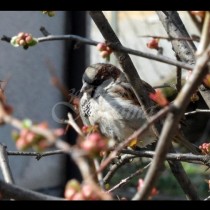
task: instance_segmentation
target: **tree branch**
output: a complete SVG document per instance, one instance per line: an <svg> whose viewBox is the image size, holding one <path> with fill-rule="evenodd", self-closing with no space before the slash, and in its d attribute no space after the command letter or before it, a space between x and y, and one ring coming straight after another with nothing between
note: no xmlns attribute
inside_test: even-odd
<svg viewBox="0 0 210 210"><path fill-rule="evenodd" d="M135 172L133 173L129 176L123 179L117 184L109 190L107 191L110 193L119 188L123 186L128 183L131 179L137 176L142 174L143 173L145 169L149 167L150 163L144 167L139 169Z"/></svg>
<svg viewBox="0 0 210 210"><path fill-rule="evenodd" d="M126 47L122 45L117 45L115 42L109 41L108 44L114 51L118 52L127 53L129 54L138 56L154 60L172 65L180 67L184 69L190 70L193 69L194 65L190 65L186 63L177 61L168 57L161 55L156 55L149 53L144 52ZM72 40L85 44L95 46L101 42L96 41L86 38L77 35L73 35L69 34L71 35L50 35L43 37L41 37L37 38L38 42L42 42L60 40Z"/></svg>
<svg viewBox="0 0 210 210"><path fill-rule="evenodd" d="M171 161L180 161L193 163L197 164L198 163L202 163L202 164L207 166L210 167L210 155L197 155L189 153L185 154L177 153L167 153L165 159ZM120 152L124 154L129 154L134 156L135 157L141 157L154 158L155 152L156 151L138 151L126 149L124 149Z"/></svg>
<svg viewBox="0 0 210 210"><path fill-rule="evenodd" d="M123 45L119 46L112 42L109 42L108 45L114 50L118 52L122 52L150 59L154 60L171 65L177 66L182 68L185 69L189 70L193 69L194 65L190 65L186 63L177 61L168 57L161 55L156 55L149 53L144 52L137 50L132 49L124 46ZM95 46L101 42L96 41L86 38L77 35L73 35L69 34L71 35L50 35L43 37L41 37L37 38L38 42L54 41L59 40L72 40L85 44ZM5 41L11 39L11 38L4 35L1 39L3 41Z"/></svg>
<svg viewBox="0 0 210 210"><path fill-rule="evenodd" d="M209 108L208 110L198 109L193 110L195 111L187 112L186 111L185 116L194 114L199 113L210 113L210 112Z"/></svg>
<svg viewBox="0 0 210 210"><path fill-rule="evenodd" d="M127 163L129 163L129 160L135 157L136 156L128 154L123 156L116 162L116 163L112 165L108 172L103 179L103 180L105 184L108 183L113 176L114 174L119 168Z"/></svg>
<svg viewBox="0 0 210 210"><path fill-rule="evenodd" d="M11 170L9 164L8 156L7 155L6 146L5 146L0 143L0 167L2 171L2 172L5 182L12 184L14 183L14 181Z"/></svg>
<svg viewBox="0 0 210 210"><path fill-rule="evenodd" d="M51 196L36 192L31 190L25 189L16 185L9 184L4 182L0 180L0 192L2 197L6 199L10 199L21 200L64 200L64 199L57 197Z"/></svg>
<svg viewBox="0 0 210 210"><path fill-rule="evenodd" d="M177 161L168 161L169 165L174 176L177 180L182 189L185 193L188 199L193 200L200 200L199 196L198 195L198 191L197 193L196 189L187 175L181 163ZM171 144L170 152L175 152L175 151L172 145Z"/></svg>
<svg viewBox="0 0 210 210"><path fill-rule="evenodd" d="M54 151L49 151L41 153L37 152L30 152L14 151L7 151L7 155L12 156L35 156L37 160L39 160L43 157L54 155L61 154L62 154L66 153L62 150L52 150Z"/></svg>

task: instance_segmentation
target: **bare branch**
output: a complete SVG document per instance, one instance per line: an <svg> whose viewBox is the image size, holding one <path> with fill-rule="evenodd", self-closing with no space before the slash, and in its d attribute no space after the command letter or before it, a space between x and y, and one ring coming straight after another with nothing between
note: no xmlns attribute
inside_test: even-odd
<svg viewBox="0 0 210 210"><path fill-rule="evenodd" d="M117 189L123 186L128 183L131 179L137 176L142 174L143 173L145 169L149 167L150 163L149 164L133 173L129 176L128 177L123 179L117 184L109 190L108 191L109 193L112 192Z"/></svg>
<svg viewBox="0 0 210 210"><path fill-rule="evenodd" d="M208 155L197 155L189 153L185 154L177 153L167 153L165 159L171 161L180 161L193 163L197 164L197 163L205 165L209 167L210 165L210 156ZM135 157L141 157L154 158L155 152L153 151L138 151L126 149L124 149L120 152L124 154L129 154L134 156Z"/></svg>
<svg viewBox="0 0 210 210"><path fill-rule="evenodd" d="M119 168L127 163L129 163L130 159L132 159L136 157L133 155L128 154L123 156L116 162L116 163L112 165L108 172L103 179L103 180L105 184L108 183L113 176L114 174Z"/></svg>
<svg viewBox="0 0 210 210"><path fill-rule="evenodd" d="M210 22L210 12L206 11L208 12L205 12L205 17L203 25L202 34L201 38L200 43L196 52L196 55L200 55L202 52L203 54L203 52L210 41L209 31L210 27L209 28Z"/></svg>
<svg viewBox="0 0 210 210"><path fill-rule="evenodd" d="M176 72L177 70L176 75L176 87L178 93L181 89L182 85L182 69L179 67L177 67L177 68ZM177 60L181 61L180 60L180 59L176 54Z"/></svg>
<svg viewBox="0 0 210 210"><path fill-rule="evenodd" d="M84 137L84 135L79 127L74 120L71 113L68 113L68 120L65 120L65 124L66 123L72 126L78 134L82 137Z"/></svg>
<svg viewBox="0 0 210 210"><path fill-rule="evenodd" d="M203 200L205 201L209 201L210 200L210 196L208 196L208 197Z"/></svg>
<svg viewBox="0 0 210 210"><path fill-rule="evenodd" d="M37 160L39 160L43 157L54 155L61 154L62 154L66 153L62 150L52 150L54 151L49 151L41 153L37 152L30 152L14 151L7 151L7 155L12 156L35 156Z"/></svg>
<svg viewBox="0 0 210 210"><path fill-rule="evenodd" d="M209 108L208 110L198 109L193 110L195 111L187 112L186 111L185 116L194 114L199 113L210 113L210 112Z"/></svg>
<svg viewBox="0 0 210 210"><path fill-rule="evenodd" d="M138 37L147 38L154 38L161 39L165 39L169 41L176 40L180 40L191 41L195 41L199 42L200 40L198 38L194 37L190 38L191 37L170 37L160 36L146 35L142 35Z"/></svg>
<svg viewBox="0 0 210 210"><path fill-rule="evenodd" d="M0 143L0 167L2 171L3 176L6 183L8 183L13 184L14 182L14 181L11 170L9 165L9 161L7 155L6 146L5 146Z"/></svg>
<svg viewBox="0 0 210 210"><path fill-rule="evenodd" d="M154 60L172 65L176 66L181 67L184 69L190 70L193 69L194 66L186 63L177 61L168 57L161 55L156 55L149 53L144 52L126 47L122 45L117 45L113 42L109 41L108 44L114 51L118 52L129 53L129 54L138 56ZM39 42L51 41L56 40L74 40L84 44L95 46L100 42L85 38L80 36L74 35L52 35L45 37L41 37L37 38Z"/></svg>
<svg viewBox="0 0 210 210"><path fill-rule="evenodd" d="M31 190L25 189L16 185L9 184L4 182L0 180L0 188L1 196L6 199L10 199L21 200L64 200L64 199L57 197L51 196L36 192Z"/></svg>
<svg viewBox="0 0 210 210"><path fill-rule="evenodd" d="M193 200L198 200L200 199L198 193L196 189L192 183L190 179L187 175L181 163L176 161L168 161L170 168L174 176L177 180L182 189L185 193L188 199ZM175 152L175 151L172 145L171 144L170 152Z"/></svg>
<svg viewBox="0 0 210 210"><path fill-rule="evenodd" d="M191 13L189 10L188 13L193 22L197 28L199 32L200 31L201 33L202 27L202 21L199 21L195 15L191 14Z"/></svg>
<svg viewBox="0 0 210 210"><path fill-rule="evenodd" d="M124 46L123 45L119 46L112 42L110 42L107 44L117 52L122 52L150 59L176 66L189 70L193 69L194 66L183 62L179 62L175 60L165 56L161 55L156 55L149 53L144 52L137 50L132 49ZM50 35L43 37L39 37L37 38L38 42L54 41L59 40L72 40L85 44L95 46L101 42L96 41L86 38L76 35L68 34L70 35ZM6 41L11 39L10 37L4 36L0 39L3 41Z"/></svg>

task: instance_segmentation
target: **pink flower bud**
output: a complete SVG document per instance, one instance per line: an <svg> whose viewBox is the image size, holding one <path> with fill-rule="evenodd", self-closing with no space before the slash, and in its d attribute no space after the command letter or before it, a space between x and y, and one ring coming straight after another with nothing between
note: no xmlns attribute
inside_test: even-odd
<svg viewBox="0 0 210 210"><path fill-rule="evenodd" d="M110 54L113 52L111 48L108 46L106 47L106 51Z"/></svg>
<svg viewBox="0 0 210 210"><path fill-rule="evenodd" d="M91 133L88 137L87 135L87 140L93 142L93 143L97 143L101 141L102 140L102 136L98 133Z"/></svg>
<svg viewBox="0 0 210 210"><path fill-rule="evenodd" d="M107 148L107 140L100 135L101 134L94 132L96 133L92 133L86 137L86 138L81 144L82 149L83 149L89 153L93 155L95 154L99 154L102 150L106 150Z"/></svg>
<svg viewBox="0 0 210 210"><path fill-rule="evenodd" d="M43 150L49 147L49 145L46 139L41 139L37 145L39 149L39 150Z"/></svg>
<svg viewBox="0 0 210 210"><path fill-rule="evenodd" d="M81 192L78 192L73 195L71 200L86 200Z"/></svg>
<svg viewBox="0 0 210 210"><path fill-rule="evenodd" d="M98 44L97 44L96 48L100 51L105 51L107 46L105 43L100 43Z"/></svg>
<svg viewBox="0 0 210 210"><path fill-rule="evenodd" d="M19 150L25 150L23 149L27 148L27 143L25 138L19 138L16 142L16 148Z"/></svg>
<svg viewBox="0 0 210 210"><path fill-rule="evenodd" d="M68 200L72 200L73 197L76 193L77 192L73 189L66 189L64 193L64 197Z"/></svg>
<svg viewBox="0 0 210 210"><path fill-rule="evenodd" d="M73 179L69 181L68 181L65 188L64 197L69 200L73 200L73 198L77 192L78 193L81 189L81 188L80 184L77 180Z"/></svg>
<svg viewBox="0 0 210 210"><path fill-rule="evenodd" d="M19 32L17 36L20 38L23 38L25 33L23 32Z"/></svg>
<svg viewBox="0 0 210 210"><path fill-rule="evenodd" d="M65 134L65 130L63 128L59 128L54 130L54 134L57 136L61 136Z"/></svg>
<svg viewBox="0 0 210 210"><path fill-rule="evenodd" d="M147 47L151 49L158 49L159 47L159 39L155 38L154 38L147 43Z"/></svg>
<svg viewBox="0 0 210 210"><path fill-rule="evenodd" d="M85 133L89 132L88 131L89 126L85 125L82 127L82 132Z"/></svg>
<svg viewBox="0 0 210 210"><path fill-rule="evenodd" d="M30 131L27 129L22 129L20 132L20 136L23 138L25 138Z"/></svg>
<svg viewBox="0 0 210 210"><path fill-rule="evenodd" d="M27 44L31 43L33 39L32 36L31 37L30 35L26 37L25 40Z"/></svg>
<svg viewBox="0 0 210 210"><path fill-rule="evenodd" d="M21 46L27 45L26 44L25 40L21 39L18 44Z"/></svg>
<svg viewBox="0 0 210 210"><path fill-rule="evenodd" d="M28 144L31 144L33 141L35 137L35 134L31 132L28 132L25 138Z"/></svg>
<svg viewBox="0 0 210 210"><path fill-rule="evenodd" d="M166 104L167 106L169 102L168 101L164 95L161 90L157 89L155 93L151 93L150 92L149 97L159 105L162 107L166 106Z"/></svg>

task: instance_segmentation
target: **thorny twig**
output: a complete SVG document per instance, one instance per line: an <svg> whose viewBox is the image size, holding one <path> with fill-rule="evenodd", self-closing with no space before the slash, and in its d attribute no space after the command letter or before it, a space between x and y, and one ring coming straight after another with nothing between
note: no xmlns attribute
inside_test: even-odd
<svg viewBox="0 0 210 210"><path fill-rule="evenodd" d="M128 183L131 179L137 176L142 174L143 173L145 169L149 167L150 163L148 164L144 167L139 169L138 170L127 177L123 179L117 184L109 190L108 191L109 193L112 192L117 189L123 186Z"/></svg>
<svg viewBox="0 0 210 210"><path fill-rule="evenodd" d="M44 153L35 152L31 152L15 151L7 151L7 155L12 156L35 156L36 159L39 160L44 157L53 155L62 154L66 153L62 150L51 150L53 151L42 152Z"/></svg>

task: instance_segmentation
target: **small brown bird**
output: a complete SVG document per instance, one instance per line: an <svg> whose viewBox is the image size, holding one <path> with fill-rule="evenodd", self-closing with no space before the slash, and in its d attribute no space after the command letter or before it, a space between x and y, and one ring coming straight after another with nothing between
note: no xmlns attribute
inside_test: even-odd
<svg viewBox="0 0 210 210"><path fill-rule="evenodd" d="M83 85L80 91L83 93L81 98L79 107L82 120L85 125L98 125L99 128L102 134L109 138L116 140L116 142L120 142L124 140L143 125L146 121L145 114L133 92L130 84L127 80L123 72L111 64L98 63L87 67L83 75ZM157 137L151 127L150 129L138 138L137 146L142 148L153 143L153 142L157 141ZM149 115L152 115L159 110L157 104L151 100L151 106L147 108ZM190 150L196 151L194 147L187 140L180 141ZM145 88L148 93L154 93L155 91L149 84L143 81ZM158 128L161 128L161 122L158 123Z"/></svg>

